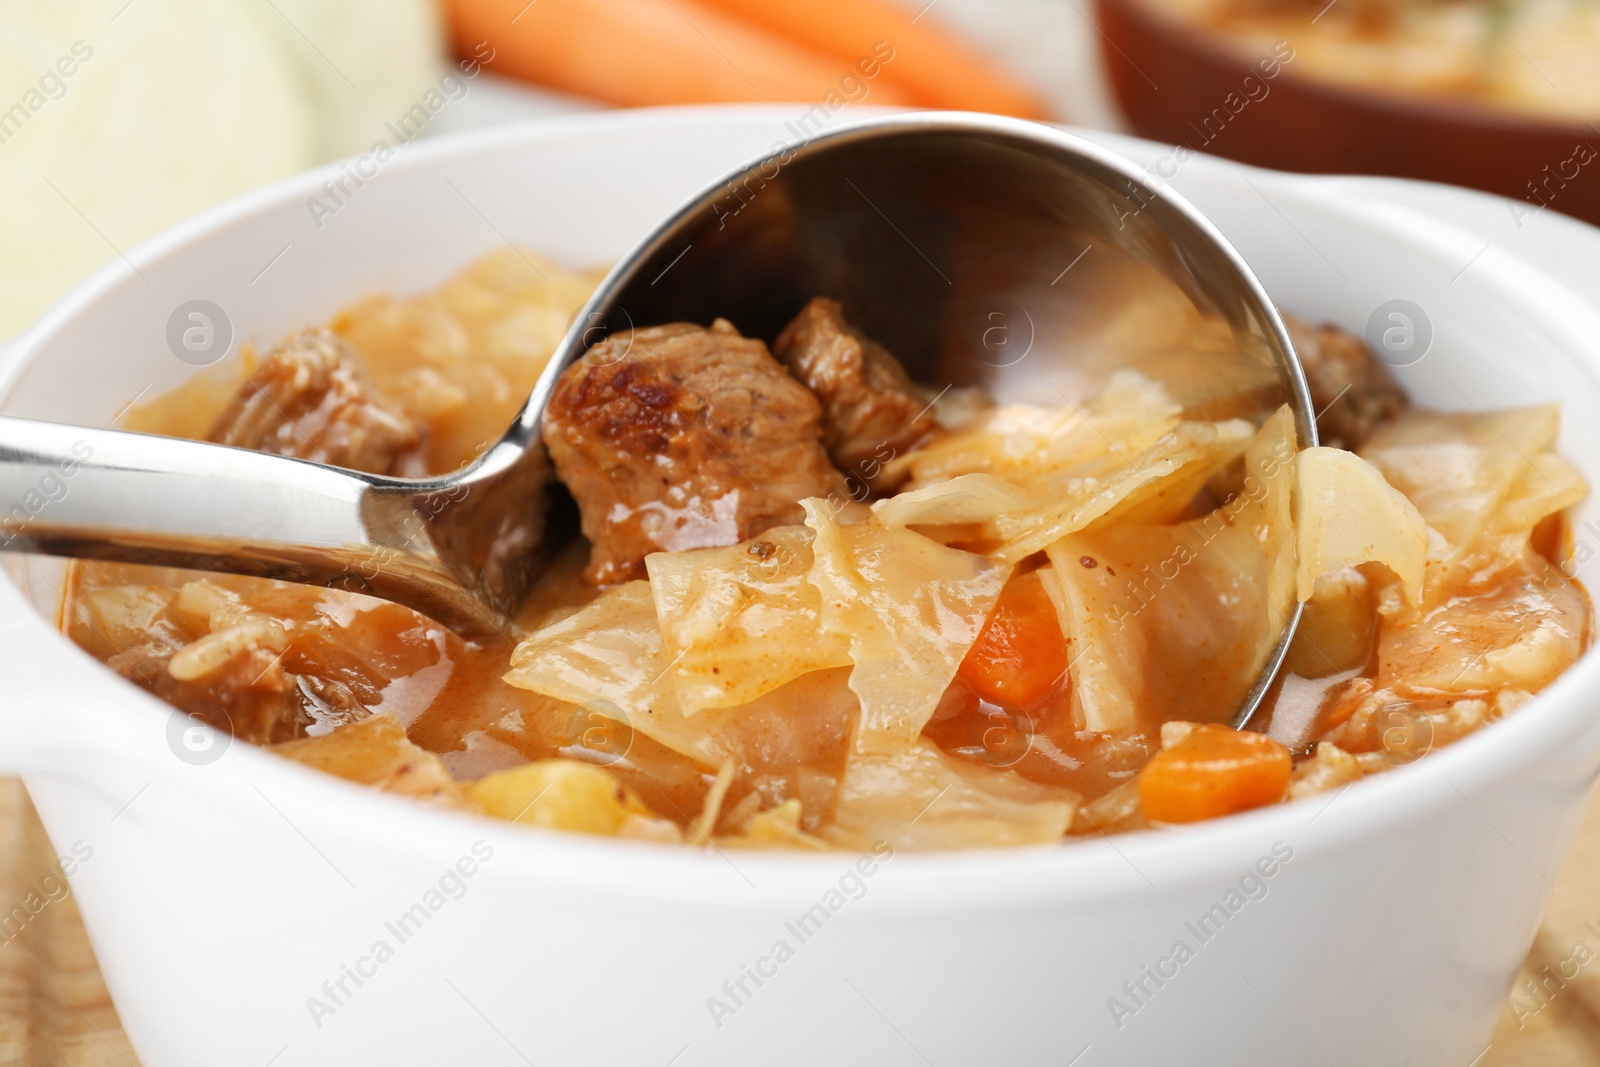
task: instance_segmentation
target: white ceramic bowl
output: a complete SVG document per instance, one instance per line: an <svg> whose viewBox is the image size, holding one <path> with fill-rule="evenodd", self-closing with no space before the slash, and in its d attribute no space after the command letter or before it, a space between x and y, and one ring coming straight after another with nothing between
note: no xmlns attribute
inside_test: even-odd
<svg viewBox="0 0 1600 1067"><path fill-rule="evenodd" d="M680 1064L1468 1064L1483 1048L1600 766L1599 667L1593 653L1518 714L1410 767L1328 796L1190 828L1028 850L896 856L859 875L856 856L725 855L548 833L421 809L235 744L206 765L174 754L173 712L80 653L53 629L58 565L12 559L13 581L0 581L1 762L22 772L59 853L79 856L70 879L128 1034L146 1065L439 1063ZM104 425L140 391L170 387L192 371L166 348L166 318L180 302L205 297L227 310L238 338L266 343L367 293L423 290L508 239L583 265L613 260L682 197L781 138L798 107L617 113L413 145L319 227L307 205L336 170L302 176L203 216L131 254L78 289L14 345L3 380L6 413ZM1450 226L1354 196L1337 184L1197 159L1173 179L1229 236L1283 306L1360 331L1377 305L1401 297L1424 307L1437 332L1431 354L1401 374L1419 401L1448 408L1561 400L1569 412L1560 447L1600 486L1598 316L1550 278ZM1579 515L1579 539L1596 541L1594 498Z"/></svg>

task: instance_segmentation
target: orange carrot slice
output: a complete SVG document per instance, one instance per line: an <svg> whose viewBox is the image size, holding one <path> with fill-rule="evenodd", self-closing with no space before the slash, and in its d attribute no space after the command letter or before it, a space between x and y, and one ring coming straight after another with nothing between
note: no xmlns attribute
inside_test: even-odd
<svg viewBox="0 0 1600 1067"><path fill-rule="evenodd" d="M926 106L999 113L1032 118L1045 117L1047 110L1039 98L972 47L938 24L935 17L897 0L705 0L709 4L834 55L850 64L881 64L882 79L907 85Z"/></svg>
<svg viewBox="0 0 1600 1067"><path fill-rule="evenodd" d="M1145 815L1151 822L1188 823L1255 808L1281 800L1291 777L1292 763L1288 749L1267 736L1249 731L1236 731L1220 724L1199 725L1178 743L1156 754L1145 766L1139 778L1139 792Z"/></svg>
<svg viewBox="0 0 1600 1067"><path fill-rule="evenodd" d="M1018 710L1030 709L1059 690L1067 674L1067 645L1053 604L1043 586L1038 571L1013 577L1004 587L992 614L958 669L958 674L977 695L994 704Z"/></svg>
<svg viewBox="0 0 1600 1067"><path fill-rule="evenodd" d="M841 107L848 98L841 88L841 78L860 75L838 60L694 0L468 0L444 0L455 42L462 55L483 55L482 43L494 50L486 69L517 76L554 88L624 106L733 101L789 101L819 103L835 92ZM909 103L909 93L886 84L873 92L874 103Z"/></svg>

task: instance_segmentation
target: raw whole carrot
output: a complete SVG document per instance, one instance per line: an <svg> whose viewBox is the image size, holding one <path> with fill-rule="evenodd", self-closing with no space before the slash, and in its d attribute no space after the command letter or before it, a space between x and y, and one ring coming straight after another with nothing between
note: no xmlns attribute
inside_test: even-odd
<svg viewBox="0 0 1600 1067"><path fill-rule="evenodd" d="M693 0L444 0L456 45L462 54L483 54L479 46L485 42L494 54L485 64L490 71L515 75L551 87L624 106L733 101L789 101L818 103L837 93L840 106L849 98L841 92L841 78L859 76L851 65ZM909 95L896 86L873 87L873 103L909 104Z"/></svg>
<svg viewBox="0 0 1600 1067"><path fill-rule="evenodd" d="M882 0L704 0L708 4L836 56L850 64L872 60L879 41L888 46L892 58L882 63L883 79L902 84L914 92L918 103L933 107L1000 113L1032 118L1045 117L1046 109L1040 100L985 57L938 24L921 4Z"/></svg>

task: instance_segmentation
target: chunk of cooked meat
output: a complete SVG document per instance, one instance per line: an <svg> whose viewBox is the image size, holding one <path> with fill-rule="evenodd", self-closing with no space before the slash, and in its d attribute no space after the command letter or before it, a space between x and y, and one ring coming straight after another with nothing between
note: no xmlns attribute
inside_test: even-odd
<svg viewBox="0 0 1600 1067"><path fill-rule="evenodd" d="M611 584L645 576L644 559L648 553L737 544L772 527L803 522L799 500L841 491L842 481L822 446L821 408L815 396L783 370L761 341L740 336L730 323L720 319L709 328L681 323L621 332L594 346L559 378L544 417L543 436L559 476L579 504L583 531L593 545L585 577L593 584Z"/></svg>
<svg viewBox="0 0 1600 1067"><path fill-rule="evenodd" d="M1304 369L1314 411L1319 413L1316 423L1322 445L1357 450L1379 428L1395 418L1410 405L1407 395L1362 339L1329 324L1317 325L1285 313L1283 318Z"/></svg>
<svg viewBox="0 0 1600 1067"><path fill-rule="evenodd" d="M902 366L890 352L846 322L838 301L820 297L812 299L780 334L774 345L774 355L823 402L824 441L835 466L878 489L883 466L937 426L925 398L919 396Z"/></svg>
<svg viewBox="0 0 1600 1067"><path fill-rule="evenodd" d="M243 384L211 431L210 441L372 473L390 473L406 453L417 448L422 434L404 415L376 399L364 378L356 351L327 329L306 329L267 355L255 373Z"/></svg>

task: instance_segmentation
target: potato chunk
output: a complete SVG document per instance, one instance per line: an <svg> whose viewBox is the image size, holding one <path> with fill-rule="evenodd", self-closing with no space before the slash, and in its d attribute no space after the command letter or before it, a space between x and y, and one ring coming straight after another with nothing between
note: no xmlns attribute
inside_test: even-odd
<svg viewBox="0 0 1600 1067"><path fill-rule="evenodd" d="M465 795L437 755L410 742L403 724L388 714L375 714L320 736L299 739L271 746L275 753L351 781L451 808L470 808Z"/></svg>
<svg viewBox="0 0 1600 1067"><path fill-rule="evenodd" d="M470 786L470 796L488 815L521 824L608 836L651 836L627 831L641 820L655 821L647 808L604 769L575 760L557 758L541 760L490 775Z"/></svg>

